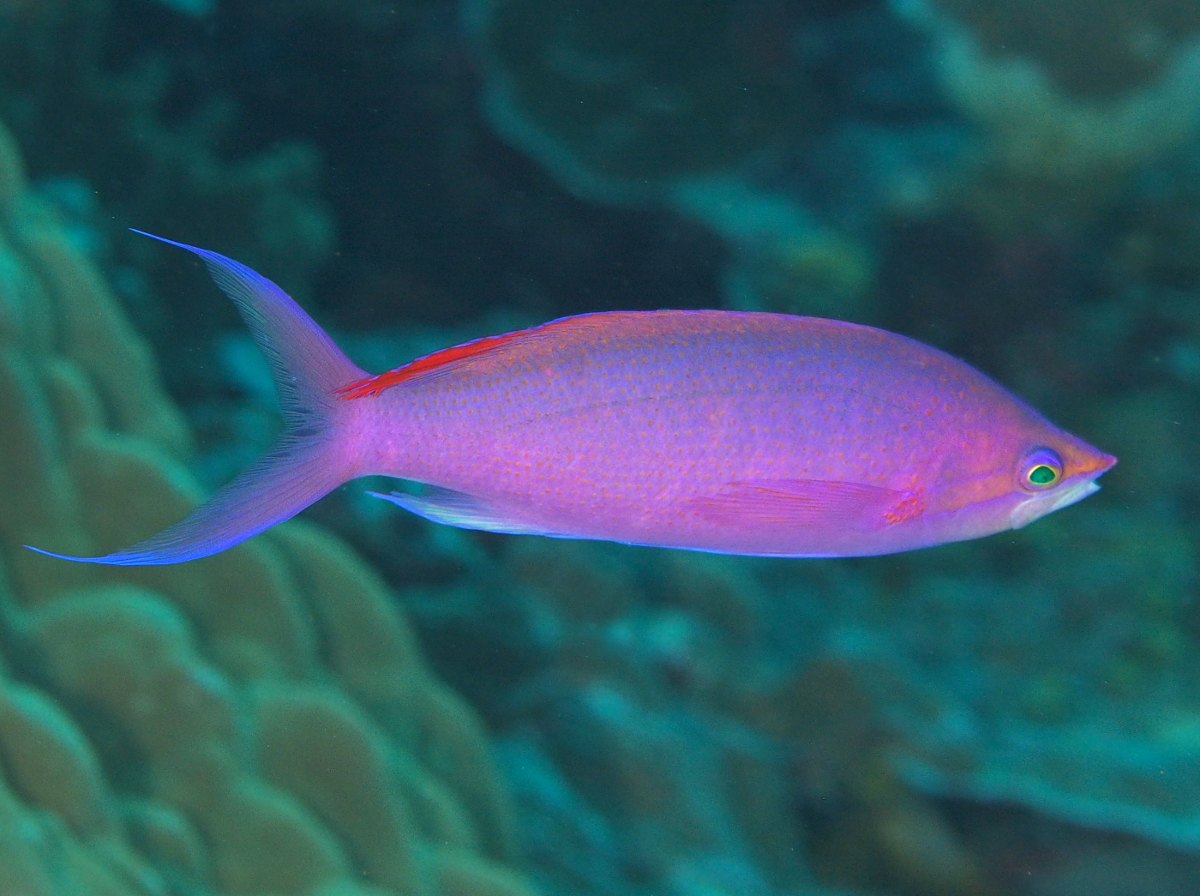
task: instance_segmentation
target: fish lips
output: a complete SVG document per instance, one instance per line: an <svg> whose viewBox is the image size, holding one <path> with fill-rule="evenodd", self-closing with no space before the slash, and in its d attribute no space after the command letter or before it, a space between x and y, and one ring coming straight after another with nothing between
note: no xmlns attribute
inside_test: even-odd
<svg viewBox="0 0 1200 896"><path fill-rule="evenodd" d="M1102 453L1092 466L1073 475L1054 488L1042 493L1035 493L1018 503L1011 513L1010 521L1012 529L1019 529L1048 514L1082 500L1101 489L1095 480L1117 463L1117 458Z"/></svg>

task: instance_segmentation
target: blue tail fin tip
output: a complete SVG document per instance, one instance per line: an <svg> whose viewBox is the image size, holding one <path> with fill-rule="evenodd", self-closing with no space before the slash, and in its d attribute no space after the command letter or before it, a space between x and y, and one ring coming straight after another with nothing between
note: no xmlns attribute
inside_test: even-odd
<svg viewBox="0 0 1200 896"><path fill-rule="evenodd" d="M80 563L111 565L136 565L136 561L122 558L123 553L92 557L85 557L61 554L38 548L31 545L24 545L24 547L38 554L57 559ZM147 563L143 565L151 565Z"/></svg>
<svg viewBox="0 0 1200 896"><path fill-rule="evenodd" d="M133 228L128 228L131 232L148 237L155 240L188 250L197 254L202 254L207 251L196 247Z"/></svg>
<svg viewBox="0 0 1200 896"><path fill-rule="evenodd" d="M102 558L81 557L61 554L46 550L27 544L22 546L38 554L53 558L67 560L75 562L100 562Z"/></svg>

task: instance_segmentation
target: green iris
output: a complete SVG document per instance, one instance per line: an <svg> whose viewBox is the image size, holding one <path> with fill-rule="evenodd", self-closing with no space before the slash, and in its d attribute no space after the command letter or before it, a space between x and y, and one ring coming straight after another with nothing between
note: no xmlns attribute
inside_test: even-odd
<svg viewBox="0 0 1200 896"><path fill-rule="evenodd" d="M1049 485L1055 482L1059 475L1058 471L1050 465L1044 464L1037 464L1031 468L1028 474L1028 479L1031 484L1039 486L1044 486Z"/></svg>

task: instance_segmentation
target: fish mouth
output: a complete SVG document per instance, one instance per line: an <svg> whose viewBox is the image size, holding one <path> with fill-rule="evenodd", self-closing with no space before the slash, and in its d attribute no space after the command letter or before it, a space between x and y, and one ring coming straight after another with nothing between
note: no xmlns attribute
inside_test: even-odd
<svg viewBox="0 0 1200 896"><path fill-rule="evenodd" d="M1100 486L1093 480L1116 463L1116 459L1106 455L1107 463L1098 465L1098 472L1089 471L1077 474L1075 483L1064 483L1060 488L1049 493L1032 496L1016 506L1009 517L1012 529L1019 529L1041 517L1082 500L1100 490Z"/></svg>

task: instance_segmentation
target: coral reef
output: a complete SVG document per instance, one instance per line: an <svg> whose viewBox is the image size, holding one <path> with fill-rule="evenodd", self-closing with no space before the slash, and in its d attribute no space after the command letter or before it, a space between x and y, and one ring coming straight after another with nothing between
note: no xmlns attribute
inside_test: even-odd
<svg viewBox="0 0 1200 896"><path fill-rule="evenodd" d="M108 237L127 274L152 267L150 245L122 249L112 236L113 217L235 253L294 290L312 282L334 207L348 239L317 298L340 325L396 329L346 342L375 369L468 337L584 309L715 303L870 318L970 357L1045 410L1121 457L1102 494L1022 533L875 562L756 561L497 537L428 526L347 489L312 514L339 524L391 582L417 625L423 654L494 730L495 757L515 812L484 753L479 721L426 667L376 579L333 541L303 524L289 525L227 555L177 569L96 570L46 560L19 549L21 542L86 553L128 543L180 515L198 495L181 466L191 447L141 341L132 337L80 246L91 245L25 191L14 151L0 152L0 879L37 896L63 893L527 893L513 866L514 840L546 891L597 896L860 892L947 896L1191 896L1198 889L1199 168L1195 156L1195 9L1179 2L563 3L477 0L466 5L476 57L456 42L453 3L222 2L209 24L149 2L0 0L0 100L38 171L36 195L72 207ZM576 195L568 196L471 117L480 78L493 125ZM196 383L186 400L253 401L244 382ZM182 296L152 308L179 315L192 293L167 289L161 267L147 295ZM455 321L450 334L416 324Z"/></svg>
<svg viewBox="0 0 1200 896"><path fill-rule="evenodd" d="M24 542L89 553L122 542L186 511L198 496L184 465L190 437L161 389L150 352L124 321L101 278L63 235L51 211L26 189L20 161L9 136L0 130L0 377L5 425L0 431L0 761L0 871L6 893L147 896L167 893L478 896L524 896L532 891L514 866L511 821L480 723L466 705L426 669L407 627L375 575L331 537L299 522L208 562L129 571L60 563L22 549Z"/></svg>
<svg viewBox="0 0 1200 896"><path fill-rule="evenodd" d="M758 1L688 7L641 3L635 13L609 3L567 7L538 0L464 0L465 15L483 61L485 111L496 132L545 166L568 190L598 201L663 205L713 230L734 252L723 283L726 304L888 323L888 310L876 292L880 232L941 216L949 228L966 212L994 244L1074 238L1106 217L1136 174L1175 168L1196 137L1200 120L1200 27L1194 7L1179 0L1146 3L1082 0L993 4L971 0L894 0L888 3L805 7Z"/></svg>
<svg viewBox="0 0 1200 896"><path fill-rule="evenodd" d="M1146 3L1075 0L1051 4L1018 2L999 5L971 0L896 0L893 7L934 36L939 77L947 97L986 132L977 174L959 196L985 223L1001 232L1060 228L1075 222L1086 222L1124 183L1129 174L1159 159L1195 135L1200 121L1200 19L1193 4L1176 0Z"/></svg>
<svg viewBox="0 0 1200 896"><path fill-rule="evenodd" d="M305 296L316 270L334 251L333 221L319 193L320 155L311 144L294 139L261 140L231 93L211 85L213 73L196 70L194 54L170 55L155 30L156 25L182 49L198 41L200 21L149 3L123 5L105 0L71 0L0 9L0 113L34 171L34 188L53 194L55 184L66 178L87 196L103 196L104 213L82 223L92 231L83 247L98 263L140 273L118 281L122 299L144 300L136 278L149 273L164 294L188 294L176 277L153 270L153 253L123 232L123 226L176 235L184 225L196 242L239 255L248 262L274 271L291 293ZM155 308L173 339L211 331L213 317L187 313L193 302ZM204 3L173 3L202 12Z"/></svg>
<svg viewBox="0 0 1200 896"><path fill-rule="evenodd" d="M769 2L605 2L598 0L570 6L533 0L473 0L464 4L465 16L484 62L484 110L497 133L544 165L570 192L599 201L668 207L714 230L742 257L731 276L740 286L740 306L829 313L838 305L844 317L869 317L863 302L873 279L870 255L853 235L838 230L811 213L802 198L755 183L754 171L787 155L822 133L827 124L820 95L788 44L801 19L820 19L821 13ZM782 279L796 287L790 297L773 282Z"/></svg>
<svg viewBox="0 0 1200 896"><path fill-rule="evenodd" d="M551 168L573 190L615 199L653 195L669 183L722 172L749 157L786 144L813 127L812 95L785 77L781 61L748 53L750 36L730 26L747 8L729 0L714 3L657 1L612 3L594 0L569 7L537 0L500 0L475 5L468 12L491 72L486 97L490 118L501 132Z"/></svg>

